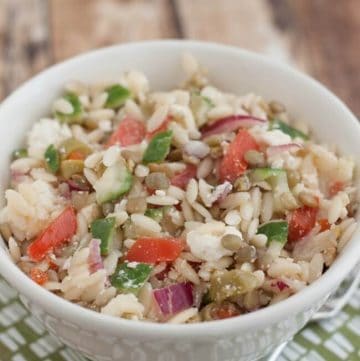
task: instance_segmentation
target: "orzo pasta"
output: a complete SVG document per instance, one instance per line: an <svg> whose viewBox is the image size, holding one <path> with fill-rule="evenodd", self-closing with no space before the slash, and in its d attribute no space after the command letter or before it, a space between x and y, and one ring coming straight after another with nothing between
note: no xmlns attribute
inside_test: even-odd
<svg viewBox="0 0 360 361"><path fill-rule="evenodd" d="M9 253L21 269L40 285L66 299L105 314L136 320L177 323L188 323L228 318L259 309L289 297L320 277L332 263L351 237L357 226L354 217L357 207L353 160L346 156L340 156L331 148L315 143L306 125L293 122L284 105L253 94L237 95L224 92L210 83L205 70L188 54L184 59L188 78L182 86L171 91L152 91L145 75L137 71L125 72L119 82L104 84L84 84L77 82L66 85L64 95L54 101L52 116L39 120L30 130L23 148L14 151L10 168L11 182L5 193L6 205L0 212L0 230L9 247Z"/></svg>

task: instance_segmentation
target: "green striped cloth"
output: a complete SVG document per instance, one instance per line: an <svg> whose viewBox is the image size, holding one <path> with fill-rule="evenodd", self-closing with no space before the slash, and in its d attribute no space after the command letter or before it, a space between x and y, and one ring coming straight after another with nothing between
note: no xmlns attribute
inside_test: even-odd
<svg viewBox="0 0 360 361"><path fill-rule="evenodd" d="M4 280L0 279L0 361L86 361L86 359L74 351L64 346L55 338L48 334L42 325L28 313L19 300L16 293ZM277 361L335 361L339 360L360 361L360 288L345 308L336 318L309 325L302 330L286 348Z"/></svg>

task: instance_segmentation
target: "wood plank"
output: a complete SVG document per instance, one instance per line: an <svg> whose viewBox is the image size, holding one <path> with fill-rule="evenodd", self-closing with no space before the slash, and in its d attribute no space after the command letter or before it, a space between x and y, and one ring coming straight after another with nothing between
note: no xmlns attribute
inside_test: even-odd
<svg viewBox="0 0 360 361"><path fill-rule="evenodd" d="M275 0L278 4L277 8L288 8L295 23L292 28L288 27L285 31L291 39L293 53L296 59L301 59L309 73L316 77L347 103L354 113L360 116L360 104L359 100L360 84L359 64L360 54L359 38L360 30L360 4L358 0L336 1L331 2L324 0L309 1L295 0Z"/></svg>
<svg viewBox="0 0 360 361"><path fill-rule="evenodd" d="M51 22L52 26L54 59L57 61L91 49L123 42L161 38L177 37L178 34L174 25L171 3L167 0L144 0L126 1L106 0L102 1L92 0L51 0Z"/></svg>
<svg viewBox="0 0 360 361"><path fill-rule="evenodd" d="M288 50L288 41L286 37L273 23L271 10L268 5L266 0L253 0L249 1L227 0L212 0L211 3L207 0L197 0L193 1L181 0L174 0L176 7L178 10L183 33L184 37L194 39L219 42L239 46L251 50L263 53L278 59L289 62L293 61Z"/></svg>
<svg viewBox="0 0 360 361"><path fill-rule="evenodd" d="M0 98L2 98L18 86L22 82L48 65L50 60L47 14L47 0L13 0L9 1L1 0L0 6Z"/></svg>

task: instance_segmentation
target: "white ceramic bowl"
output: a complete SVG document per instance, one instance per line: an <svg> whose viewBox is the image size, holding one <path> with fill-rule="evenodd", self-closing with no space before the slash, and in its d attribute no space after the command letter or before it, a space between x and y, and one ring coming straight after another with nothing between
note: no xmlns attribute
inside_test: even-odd
<svg viewBox="0 0 360 361"><path fill-rule="evenodd" d="M65 81L77 79L87 82L116 78L121 72L132 68L144 71L154 89L169 89L179 84L182 78L180 56L185 51L192 52L209 71L211 81L222 89L237 93L255 92L269 99L276 99L284 103L293 116L309 122L315 134L321 141L337 145L342 153L360 156L360 127L358 121L343 103L319 83L296 71L260 56L236 48L213 44L188 41L156 41L122 45L99 50L82 55L52 67L27 82L0 105L0 193L2 198L9 179L9 160L11 152L21 144L28 129L39 117L49 113L51 101L61 92ZM68 302L36 285L13 264L2 244L0 248L0 272L20 294L23 301L30 311L42 321L48 330L66 344L99 361L121 360L132 361L180 361L188 360L225 361L254 360L264 355L281 342L291 337L305 324L348 273L360 257L360 235L358 229L354 237L328 271L317 281L298 294L280 303L252 313L228 320L186 325L172 325L137 322L114 318L94 312Z"/></svg>

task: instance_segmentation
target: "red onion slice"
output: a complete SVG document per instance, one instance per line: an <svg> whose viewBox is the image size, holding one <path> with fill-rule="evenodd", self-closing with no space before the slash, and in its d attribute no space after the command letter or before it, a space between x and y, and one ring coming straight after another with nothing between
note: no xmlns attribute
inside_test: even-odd
<svg viewBox="0 0 360 361"><path fill-rule="evenodd" d="M251 127L255 125L262 125L266 123L266 120L255 117L248 115L234 115L222 118L216 121L210 125L206 126L202 129L202 138L205 138L215 134L230 132L235 131L240 128L247 128Z"/></svg>
<svg viewBox="0 0 360 361"><path fill-rule="evenodd" d="M270 157L276 155L285 151L289 151L290 152L300 150L298 149L302 148L302 145L297 143L289 143L287 144L277 145L268 147L266 151L267 156Z"/></svg>
<svg viewBox="0 0 360 361"><path fill-rule="evenodd" d="M94 273L100 269L104 268L100 252L100 240L98 239L93 239L90 241L89 248L89 255L88 259L89 267L91 273Z"/></svg>
<svg viewBox="0 0 360 361"><path fill-rule="evenodd" d="M188 308L193 306L194 302L193 289L193 285L188 282L186 283L180 283L168 286L160 289L156 289L153 291L154 297L159 307L160 312L163 316L168 317L173 315Z"/></svg>

